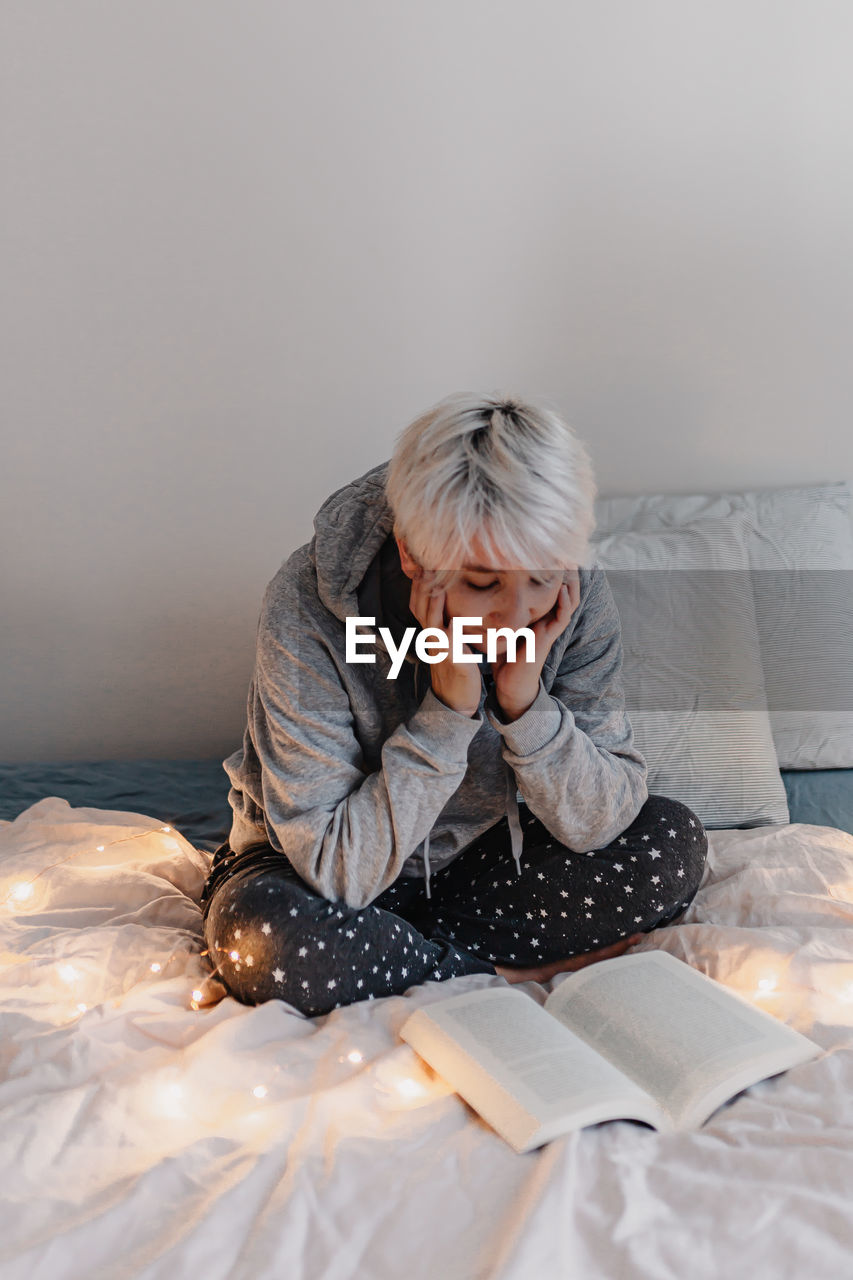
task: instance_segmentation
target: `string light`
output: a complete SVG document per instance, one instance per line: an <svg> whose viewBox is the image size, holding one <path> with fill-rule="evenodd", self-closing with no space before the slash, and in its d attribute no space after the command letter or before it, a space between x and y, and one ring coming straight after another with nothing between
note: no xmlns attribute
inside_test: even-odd
<svg viewBox="0 0 853 1280"><path fill-rule="evenodd" d="M396 1086L401 1095L406 1098L413 1098L422 1095L425 1091L423 1085L410 1077L404 1077L398 1081Z"/></svg>
<svg viewBox="0 0 853 1280"><path fill-rule="evenodd" d="M34 898L37 881L47 873L88 853L90 849L81 849L43 867L29 880L16 881L0 901L0 908L6 907L14 911L16 903L27 904ZM157 834L171 835L173 828L169 825L163 825L156 828L151 828L95 846L99 854L116 845L150 837ZM71 963L63 962L57 966L58 977L65 983L72 984L83 976ZM81 1000L70 1013L72 1020L88 1011L89 1006ZM192 992L192 1008L197 1009L204 998L204 991L197 989ZM154 961L149 966L151 973L161 973L163 968L162 962ZM174 838L164 842L171 848L180 848ZM201 956L209 955L209 950L203 950ZM119 1001L113 1001L113 1006L117 1005Z"/></svg>
<svg viewBox="0 0 853 1280"><path fill-rule="evenodd" d="M17 882L0 902L0 906L8 906L10 898L19 901L26 901L31 898L34 892L36 882L48 872L66 864L75 858L79 857L88 852L87 848L70 854L63 858L42 868L31 880ZM158 833L171 833L171 826L160 826L117 839L101 845L96 846L96 851L101 852L118 844L145 838Z"/></svg>

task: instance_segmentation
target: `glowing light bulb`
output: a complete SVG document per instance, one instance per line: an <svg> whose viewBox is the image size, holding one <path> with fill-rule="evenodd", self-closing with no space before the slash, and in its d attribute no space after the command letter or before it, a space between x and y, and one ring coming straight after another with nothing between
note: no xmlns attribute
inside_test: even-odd
<svg viewBox="0 0 853 1280"><path fill-rule="evenodd" d="M169 826L164 826L161 828L163 832L169 833L171 831L171 827Z"/></svg>
<svg viewBox="0 0 853 1280"><path fill-rule="evenodd" d="M59 975L65 982L71 983L80 976L78 971L72 964L61 964L58 969Z"/></svg>
<svg viewBox="0 0 853 1280"><path fill-rule="evenodd" d="M151 971L156 973L161 971L162 965L158 962L153 962L150 967Z"/></svg>
<svg viewBox="0 0 853 1280"><path fill-rule="evenodd" d="M81 1013L86 1011L88 1007L87 1004L80 1002L82 1003L78 1003L77 1008Z"/></svg>
<svg viewBox="0 0 853 1280"><path fill-rule="evenodd" d="M352 1050L347 1056L348 1060L353 1063L358 1063L363 1061L363 1055L357 1050Z"/></svg>
<svg viewBox="0 0 853 1280"><path fill-rule="evenodd" d="M202 1000L203 994L200 988L192 991L192 999L197 1002Z"/></svg>
<svg viewBox="0 0 853 1280"><path fill-rule="evenodd" d="M105 846L104 845L100 845L98 846L97 847L97 851L101 852L105 850Z"/></svg>
<svg viewBox="0 0 853 1280"><path fill-rule="evenodd" d="M239 960L239 952L233 949L229 954L231 959L235 961Z"/></svg>
<svg viewBox="0 0 853 1280"><path fill-rule="evenodd" d="M764 978L758 981L758 990L762 992L768 992L773 990L776 988L777 982L775 977L771 978Z"/></svg>
<svg viewBox="0 0 853 1280"><path fill-rule="evenodd" d="M24 901L31 897L33 893L33 887L31 883L25 882L20 882L15 886L11 892L12 897L19 901Z"/></svg>
<svg viewBox="0 0 853 1280"><path fill-rule="evenodd" d="M252 1091L254 1095L258 1098L264 1098L267 1094L268 1091L266 1087L262 1085L257 1085Z"/></svg>
<svg viewBox="0 0 853 1280"><path fill-rule="evenodd" d="M416 1081L409 1077L405 1077L397 1082L397 1087L400 1093L405 1097L413 1098L417 1096L423 1092L422 1086Z"/></svg>

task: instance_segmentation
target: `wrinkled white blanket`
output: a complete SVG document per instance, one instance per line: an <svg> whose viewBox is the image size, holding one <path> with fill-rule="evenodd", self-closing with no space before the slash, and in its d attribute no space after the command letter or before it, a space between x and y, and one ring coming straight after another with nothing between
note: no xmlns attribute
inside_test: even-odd
<svg viewBox="0 0 853 1280"><path fill-rule="evenodd" d="M146 815L72 807L49 797L0 828L0 1176L2 1180L0 1270L5 1280L107 1280L198 1276L200 1280L494 1278L616 1277L838 1279L853 1269L853 837L832 828L802 825L712 832L706 878L683 923L651 934L638 949L663 948L766 1008L823 1046L823 1056L743 1092L696 1133L665 1135L626 1120L590 1127L524 1156L515 1155L397 1036L415 1006L503 980L481 974L412 988L402 996L360 1003L309 1021L281 1001L244 1007L208 980L198 899L211 857ZM527 982L523 989L540 1002L564 974L546 987Z"/></svg>

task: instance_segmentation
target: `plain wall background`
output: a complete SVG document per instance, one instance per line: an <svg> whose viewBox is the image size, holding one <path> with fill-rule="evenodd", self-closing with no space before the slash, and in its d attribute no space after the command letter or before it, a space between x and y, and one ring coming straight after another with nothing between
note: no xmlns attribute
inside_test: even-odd
<svg viewBox="0 0 853 1280"><path fill-rule="evenodd" d="M601 494L739 489L853 478L851 330L853 319L853 7L844 0L434 0L421 6L396 0L74 0L5 0L0 11L0 137L2 141L2 622L0 758L5 762L223 756L241 743L261 594L283 560L312 535L312 514L331 491L390 456L395 437L412 418L453 390L501 390L550 399L591 447Z"/></svg>

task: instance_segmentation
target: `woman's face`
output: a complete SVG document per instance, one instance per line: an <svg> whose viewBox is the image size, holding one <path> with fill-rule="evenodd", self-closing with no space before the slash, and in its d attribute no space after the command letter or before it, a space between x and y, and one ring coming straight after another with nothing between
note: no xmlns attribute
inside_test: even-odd
<svg viewBox="0 0 853 1280"><path fill-rule="evenodd" d="M479 540L475 539L463 569L456 572L446 588L446 612L448 622L455 617L483 617L483 629L505 627L516 631L537 621L554 609L565 572L558 568L540 571L523 569L504 560L497 564L486 553ZM417 566L398 539L403 569L411 578ZM471 649L486 654L485 635L481 642L465 641ZM497 642L497 653L505 652L506 640L501 636ZM470 625L465 629L469 633L478 629Z"/></svg>

